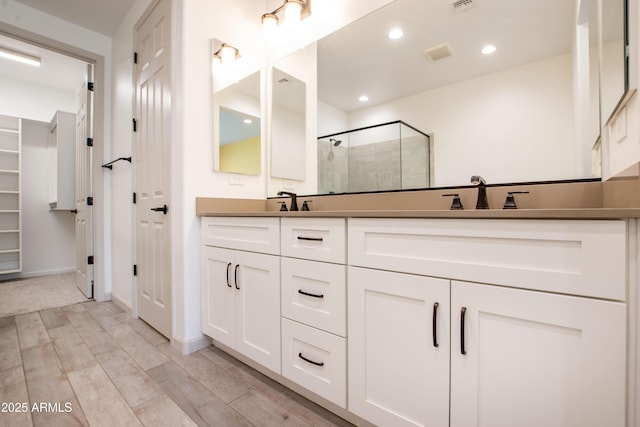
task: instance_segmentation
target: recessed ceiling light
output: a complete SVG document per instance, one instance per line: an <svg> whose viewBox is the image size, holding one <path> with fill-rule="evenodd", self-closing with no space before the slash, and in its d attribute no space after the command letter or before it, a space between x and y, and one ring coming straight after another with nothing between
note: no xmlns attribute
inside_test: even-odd
<svg viewBox="0 0 640 427"><path fill-rule="evenodd" d="M486 55L494 53L496 50L496 46L492 45L486 45L481 51L482 54Z"/></svg>
<svg viewBox="0 0 640 427"><path fill-rule="evenodd" d="M393 28L388 34L389 39L394 40L402 38L404 34L402 30L398 28Z"/></svg>
<svg viewBox="0 0 640 427"><path fill-rule="evenodd" d="M244 119L244 123L247 124L251 124L252 122L252 120L250 119Z"/></svg>
<svg viewBox="0 0 640 427"><path fill-rule="evenodd" d="M362 102L367 102L369 100L368 96L364 95L363 95L359 97L359 101Z"/></svg>

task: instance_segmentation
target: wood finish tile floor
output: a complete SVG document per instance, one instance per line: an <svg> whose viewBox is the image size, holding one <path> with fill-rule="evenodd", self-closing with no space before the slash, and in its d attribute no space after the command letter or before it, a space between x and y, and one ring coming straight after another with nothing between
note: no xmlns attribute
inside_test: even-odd
<svg viewBox="0 0 640 427"><path fill-rule="evenodd" d="M64 307L0 318L0 426L154 426L347 426L351 424L307 400L212 346L186 356L173 349L165 338L141 320L132 318L111 302L87 302Z"/></svg>

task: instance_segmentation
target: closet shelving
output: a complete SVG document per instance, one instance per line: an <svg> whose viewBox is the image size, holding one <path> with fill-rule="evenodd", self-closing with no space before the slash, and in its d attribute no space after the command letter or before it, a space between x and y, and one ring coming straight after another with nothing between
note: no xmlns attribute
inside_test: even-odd
<svg viewBox="0 0 640 427"><path fill-rule="evenodd" d="M21 133L22 121L18 118L0 115L0 274L20 272L22 267L21 240L21 167Z"/></svg>

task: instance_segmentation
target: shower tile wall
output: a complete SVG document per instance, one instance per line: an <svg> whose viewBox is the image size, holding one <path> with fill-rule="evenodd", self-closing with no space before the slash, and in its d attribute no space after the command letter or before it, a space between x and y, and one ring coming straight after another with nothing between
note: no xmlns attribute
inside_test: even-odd
<svg viewBox="0 0 640 427"><path fill-rule="evenodd" d="M349 191L348 162L348 148L344 146L333 147L333 144L325 141L318 141L318 194L344 193Z"/></svg>
<svg viewBox="0 0 640 427"><path fill-rule="evenodd" d="M333 147L330 143L323 141L318 141L318 190L320 194L333 193L371 191L419 188L428 187L428 144L424 136L414 136L402 139L402 149L398 139L353 147Z"/></svg>

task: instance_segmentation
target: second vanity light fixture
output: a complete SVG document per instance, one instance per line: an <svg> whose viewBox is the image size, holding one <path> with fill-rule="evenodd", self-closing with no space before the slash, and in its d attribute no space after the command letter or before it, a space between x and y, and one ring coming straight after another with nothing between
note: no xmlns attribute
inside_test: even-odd
<svg viewBox="0 0 640 427"><path fill-rule="evenodd" d="M293 27L300 23L300 21L311 14L311 0L284 0L283 4L272 12L263 14L261 20L262 20L263 34L268 41L274 39L280 21L277 14L284 10L284 25L286 26Z"/></svg>
<svg viewBox="0 0 640 427"><path fill-rule="evenodd" d="M241 56L238 49L228 44L223 43L219 49L213 53L212 60L212 70L214 75L219 75L223 74L224 69L226 69L232 65Z"/></svg>

